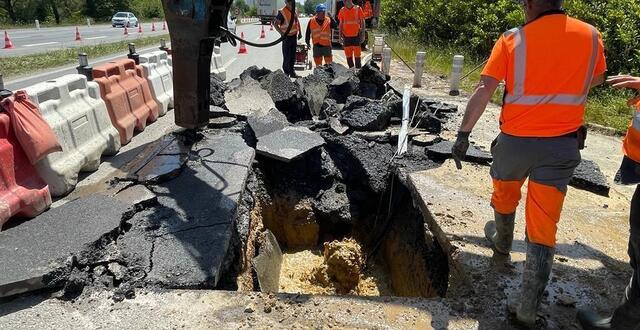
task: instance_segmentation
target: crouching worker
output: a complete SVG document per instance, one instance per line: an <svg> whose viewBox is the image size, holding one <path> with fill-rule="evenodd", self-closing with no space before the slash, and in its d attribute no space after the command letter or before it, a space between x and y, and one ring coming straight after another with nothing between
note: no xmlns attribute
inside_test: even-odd
<svg viewBox="0 0 640 330"><path fill-rule="evenodd" d="M528 187L525 210L527 251L519 297L509 298L509 308L519 322L529 326L535 325L537 312L550 276L555 252L557 225L560 219L568 184L581 159L580 150L585 138L584 120L585 106L590 88L603 82L606 69L603 44L600 34L593 26L568 16L561 9L563 0L522 0L527 23L521 27L507 31L497 41L482 74L480 83L468 102L464 118L452 151L457 166L461 169L460 160L466 156L471 131L485 110L500 81L505 81L505 95L500 117L500 133L491 146L493 161L490 172L493 184L491 204L494 210L494 221L489 221L485 228L485 235L496 256L511 254L517 205L521 202L521 187L528 179Z"/></svg>
<svg viewBox="0 0 640 330"><path fill-rule="evenodd" d="M324 64L329 64L333 62L332 51L332 30L338 27L337 23L330 16L326 14L326 7L323 3L316 6L316 15L312 18L307 26L305 41L308 47L311 48L311 40L313 43L313 56L316 66L321 66L324 58Z"/></svg>

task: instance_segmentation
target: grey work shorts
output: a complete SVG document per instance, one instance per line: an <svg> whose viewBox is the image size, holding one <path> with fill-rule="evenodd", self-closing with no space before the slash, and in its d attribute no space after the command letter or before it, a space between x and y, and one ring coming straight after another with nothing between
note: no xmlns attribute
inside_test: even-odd
<svg viewBox="0 0 640 330"><path fill-rule="evenodd" d="M566 193L568 184L581 160L577 137L552 137L548 138L518 137L501 133L493 142L491 148L493 159L491 170L491 175L493 179L504 181L516 181L528 178L537 183L558 188L561 192Z"/></svg>
<svg viewBox="0 0 640 330"><path fill-rule="evenodd" d="M317 45L313 45L313 57L323 57L332 56L332 50L331 46L325 46Z"/></svg>

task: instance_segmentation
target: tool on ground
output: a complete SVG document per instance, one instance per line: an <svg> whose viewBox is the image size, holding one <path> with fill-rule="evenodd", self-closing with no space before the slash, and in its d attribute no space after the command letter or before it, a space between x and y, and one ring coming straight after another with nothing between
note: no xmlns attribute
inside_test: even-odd
<svg viewBox="0 0 640 330"><path fill-rule="evenodd" d="M303 43L298 43L296 47L296 52L295 56L294 69L297 70L306 70L304 69L311 70L312 68L312 63L309 57L309 49L307 45Z"/></svg>
<svg viewBox="0 0 640 330"><path fill-rule="evenodd" d="M4 34L5 44L4 49L13 49L14 47L7 31L6 30Z"/></svg>

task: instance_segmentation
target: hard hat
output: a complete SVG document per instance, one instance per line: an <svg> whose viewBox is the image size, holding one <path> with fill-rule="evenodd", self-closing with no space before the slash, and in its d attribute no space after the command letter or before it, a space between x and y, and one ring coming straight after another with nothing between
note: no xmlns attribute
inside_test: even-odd
<svg viewBox="0 0 640 330"><path fill-rule="evenodd" d="M325 4L318 4L316 7L316 12L326 12L326 8Z"/></svg>

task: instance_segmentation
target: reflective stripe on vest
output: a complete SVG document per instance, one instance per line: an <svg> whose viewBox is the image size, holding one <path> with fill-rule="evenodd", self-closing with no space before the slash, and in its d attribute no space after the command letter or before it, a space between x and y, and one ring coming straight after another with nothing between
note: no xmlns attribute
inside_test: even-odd
<svg viewBox="0 0 640 330"><path fill-rule="evenodd" d="M331 27L330 23L331 23L329 18L325 18L323 24L319 25L315 17L311 19L310 26L312 34L312 38L315 43L323 45L330 45L331 41Z"/></svg>
<svg viewBox="0 0 640 330"><path fill-rule="evenodd" d="M280 12L285 20L281 26L282 32L286 32L289 26L292 19L293 14L292 14L291 10L286 7L285 7L280 10ZM298 33L297 26L294 21L293 25L289 33L289 36L295 35ZM289 16L287 16L287 13L289 13Z"/></svg>
<svg viewBox="0 0 640 330"><path fill-rule="evenodd" d="M582 94L558 94L536 95L525 95L525 88L527 64L527 49L526 36L523 29L518 28L507 31L504 35L508 37L515 34L514 65L514 82L513 91L505 95L504 103L507 105L537 105L544 104L567 105L573 105L577 106L585 104L591 86L598 53L598 32L594 27L590 26L592 33L592 48L589 66L584 83Z"/></svg>

